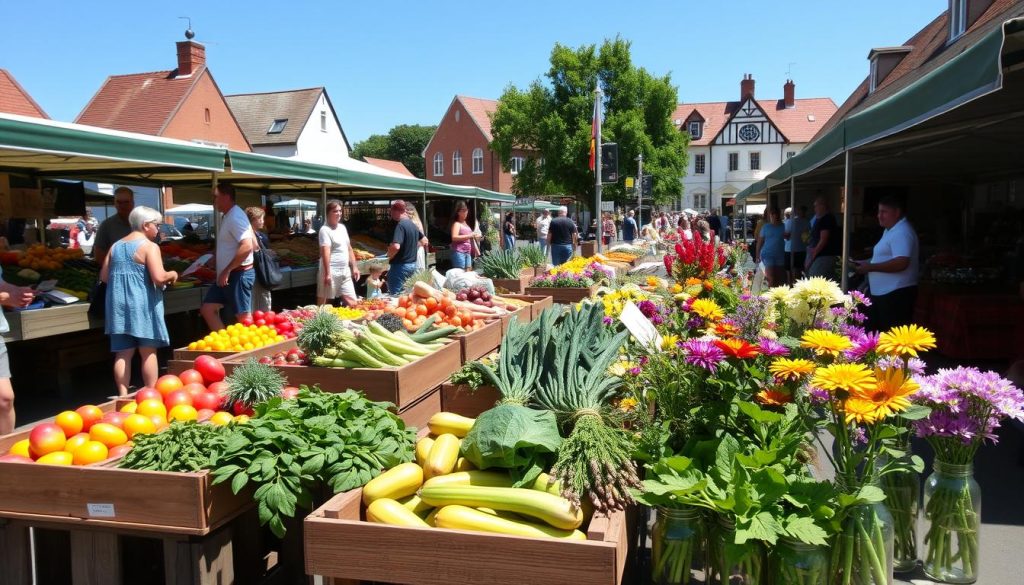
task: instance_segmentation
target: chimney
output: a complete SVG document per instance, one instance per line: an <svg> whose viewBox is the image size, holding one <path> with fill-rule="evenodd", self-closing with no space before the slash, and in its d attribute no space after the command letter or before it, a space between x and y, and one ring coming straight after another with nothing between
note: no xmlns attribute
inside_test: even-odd
<svg viewBox="0 0 1024 585"><path fill-rule="evenodd" d="M177 76L188 76L199 70L205 63L205 47L201 44L190 39L191 40L181 41L177 42L177 59L178 63L177 72Z"/></svg>
<svg viewBox="0 0 1024 585"><path fill-rule="evenodd" d="M792 80L788 80L784 85L784 102L785 108L795 108L795 85Z"/></svg>
<svg viewBox="0 0 1024 585"><path fill-rule="evenodd" d="M743 80L741 82L741 92L740 101L744 101L748 98L754 98L755 82L751 74L744 74Z"/></svg>

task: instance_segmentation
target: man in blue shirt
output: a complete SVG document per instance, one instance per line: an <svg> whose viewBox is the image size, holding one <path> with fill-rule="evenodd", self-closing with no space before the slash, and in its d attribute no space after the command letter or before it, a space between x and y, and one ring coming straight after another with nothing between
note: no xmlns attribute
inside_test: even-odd
<svg viewBox="0 0 1024 585"><path fill-rule="evenodd" d="M398 223L395 229L392 241L387 251L390 266L387 274L388 294L395 295L400 292L406 280L416 272L416 259L418 247L425 246L429 243L426 237L422 234L409 217L405 201L398 200L393 203L390 210L392 219Z"/></svg>
<svg viewBox="0 0 1024 585"><path fill-rule="evenodd" d="M637 229L637 225L634 216L634 210L629 210L626 217L623 221L622 228L623 239L626 243L631 245L635 239Z"/></svg>

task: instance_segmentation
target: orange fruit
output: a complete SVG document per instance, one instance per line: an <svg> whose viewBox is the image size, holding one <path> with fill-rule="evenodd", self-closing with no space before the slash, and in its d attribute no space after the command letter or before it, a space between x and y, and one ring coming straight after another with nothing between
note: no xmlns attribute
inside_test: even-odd
<svg viewBox="0 0 1024 585"><path fill-rule="evenodd" d="M162 395L166 396L172 392L181 389L184 385L182 381L178 376L172 374L168 374L160 377L156 382L155 387Z"/></svg>
<svg viewBox="0 0 1024 585"><path fill-rule="evenodd" d="M78 447L91 440L88 433L79 433L69 438L68 438L65 444L64 450L73 454Z"/></svg>
<svg viewBox="0 0 1024 585"><path fill-rule="evenodd" d="M85 432L88 432L92 425L100 421L104 415L104 413L98 406L92 405L84 405L75 410L83 418L83 426L81 430Z"/></svg>
<svg viewBox="0 0 1024 585"><path fill-rule="evenodd" d="M86 465L105 460L108 456L108 447L103 443L96 441L88 441L76 449L73 454L73 465Z"/></svg>
<svg viewBox="0 0 1024 585"><path fill-rule="evenodd" d="M198 411L193 406L185 404L180 404L173 407L168 414L168 420L171 421L177 420L178 421L190 421L197 420L198 416Z"/></svg>
<svg viewBox="0 0 1024 585"><path fill-rule="evenodd" d="M152 434L157 432L157 426L152 420L141 414L131 414L124 421L123 427L128 438L131 439L137 434Z"/></svg>
<svg viewBox="0 0 1024 585"><path fill-rule="evenodd" d="M74 411L63 411L56 416L54 422L63 430L66 437L71 437L82 431L84 424L83 417L78 413Z"/></svg>
<svg viewBox="0 0 1024 585"><path fill-rule="evenodd" d="M167 413L167 409L162 400L147 399L140 402L135 413L148 417L156 416L158 415L163 418L166 418Z"/></svg>
<svg viewBox="0 0 1024 585"><path fill-rule="evenodd" d="M12 445L9 451L10 454L18 455L31 458L30 453L30 443L29 439L23 439L18 441Z"/></svg>
<svg viewBox="0 0 1024 585"><path fill-rule="evenodd" d="M118 446L127 442L128 438L125 431L109 423L98 423L90 429L90 438L103 444L109 448Z"/></svg>
<svg viewBox="0 0 1024 585"><path fill-rule="evenodd" d="M65 451L57 451L44 455L36 460L37 463L55 465L63 465L68 466L73 464L73 455Z"/></svg>

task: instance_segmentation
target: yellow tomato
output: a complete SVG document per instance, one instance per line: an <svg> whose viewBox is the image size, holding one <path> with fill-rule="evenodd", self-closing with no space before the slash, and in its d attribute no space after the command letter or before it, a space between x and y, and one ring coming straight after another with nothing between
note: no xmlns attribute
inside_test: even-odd
<svg viewBox="0 0 1024 585"><path fill-rule="evenodd" d="M217 426L223 426L228 424L232 422L235 418L229 413L224 411L220 411L212 415L208 422Z"/></svg>
<svg viewBox="0 0 1024 585"><path fill-rule="evenodd" d="M133 401L124 405L120 408L120 412L124 413L133 414L137 412L138 403Z"/></svg>

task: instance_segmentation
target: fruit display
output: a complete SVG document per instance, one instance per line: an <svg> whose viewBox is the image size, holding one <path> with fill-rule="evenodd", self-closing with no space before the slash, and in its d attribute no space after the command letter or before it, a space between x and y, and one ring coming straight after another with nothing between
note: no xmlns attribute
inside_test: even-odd
<svg viewBox="0 0 1024 585"><path fill-rule="evenodd" d="M65 248L48 248L42 244L35 244L28 247L16 262L17 266L38 271L55 271L61 269L66 261L84 258L84 253L81 249Z"/></svg>
<svg viewBox="0 0 1024 585"><path fill-rule="evenodd" d="M342 320L358 320L364 318L367 313L361 309L345 307L337 307L332 309L335 314Z"/></svg>
<svg viewBox="0 0 1024 585"><path fill-rule="evenodd" d="M294 338L296 334L294 328L294 324L287 314L270 311L261 311L257 310L250 315L241 320L241 325L250 327L253 326L260 327L265 326L273 328L277 335L282 336L287 339Z"/></svg>
<svg viewBox="0 0 1024 585"><path fill-rule="evenodd" d="M306 355L300 348L293 348L286 351L281 351L271 356L263 356L256 361L261 364L279 366L299 366L310 365Z"/></svg>
<svg viewBox="0 0 1024 585"><path fill-rule="evenodd" d="M319 256L319 248L316 240L308 237L293 237L291 238L272 242L271 247L277 254L280 266L294 268L315 266Z"/></svg>
<svg viewBox="0 0 1024 585"><path fill-rule="evenodd" d="M187 347L191 351L202 351L235 352L247 351L287 340L286 335L280 333L275 328L265 324L261 325L236 323L228 326L224 329L209 334L200 340L189 343Z"/></svg>
<svg viewBox="0 0 1024 585"><path fill-rule="evenodd" d="M421 282L416 282L410 294L399 296L396 306L388 310L402 319L407 330L414 331L422 327L428 318L434 317L434 326L452 326L467 332L483 326L484 322L498 317L506 313L505 309L493 306L493 301L489 300L480 302L480 292L473 288L476 301L471 301L469 291L463 300L459 299L456 293L449 291L441 291ZM486 302L491 302L492 306L486 306Z"/></svg>
<svg viewBox="0 0 1024 585"><path fill-rule="evenodd" d="M181 241L173 241L160 244L160 248L165 270L172 270L180 273L186 269L203 254L211 253L212 249L209 243L199 242L186 243ZM190 275L197 281L206 284L211 284L216 281L216 270L203 266Z"/></svg>

